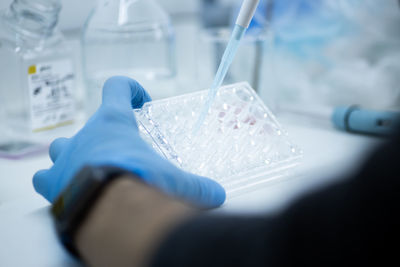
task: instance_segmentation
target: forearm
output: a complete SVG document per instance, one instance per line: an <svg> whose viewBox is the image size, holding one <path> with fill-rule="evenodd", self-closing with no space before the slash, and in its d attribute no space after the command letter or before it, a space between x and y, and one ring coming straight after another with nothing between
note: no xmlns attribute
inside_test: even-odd
<svg viewBox="0 0 400 267"><path fill-rule="evenodd" d="M353 210L349 202L331 202L332 199L340 198L341 192L347 191L348 184L338 186L312 196L298 203L278 218L219 216L195 216L195 210L188 206L167 196L137 180L130 178L116 180L106 188L77 232L76 241L77 247L85 262L92 266L194 266L257 266L292 265L298 262L305 262L311 266L321 265L324 261L313 255L327 256L326 244L331 243L329 248L335 251L344 246L340 239L330 239L330 232L338 232L342 225L350 232L356 230L343 225L349 211L342 204ZM310 250L314 250L314 255L308 254ZM339 233L343 237L345 233Z"/></svg>
<svg viewBox="0 0 400 267"><path fill-rule="evenodd" d="M85 262L92 266L146 266L162 241L172 229L193 215L194 209L180 202L170 198L140 181L128 177L118 179L108 186L94 206L78 231L76 237L77 247Z"/></svg>
<svg viewBox="0 0 400 267"><path fill-rule="evenodd" d="M376 259L382 263L389 259L397 259L397 251L385 244L395 243L398 239L391 233L399 224L398 216L394 216L399 201L398 186L398 161L400 142L387 146L374 155L356 177L310 195L297 202L278 217L273 218L249 217L211 217L199 216L192 219L193 209L177 202L142 184L137 186L121 184L110 188L98 203L78 234L78 247L86 261L95 266L163 266L291 266L295 265L318 266L337 266L346 263L350 266L367 265ZM138 218L130 210L138 210L142 217Z"/></svg>

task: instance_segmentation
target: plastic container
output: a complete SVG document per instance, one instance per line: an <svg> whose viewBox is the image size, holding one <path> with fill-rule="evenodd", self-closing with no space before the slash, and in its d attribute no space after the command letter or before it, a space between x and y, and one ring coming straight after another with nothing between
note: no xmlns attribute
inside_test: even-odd
<svg viewBox="0 0 400 267"><path fill-rule="evenodd" d="M85 25L82 38L84 78L86 82L87 96L87 107L88 115L93 114L100 104L102 88L105 81L112 76L121 75L130 77L139 81L152 95L156 99L174 95L176 70L175 55L175 37L169 16L154 0L99 0L97 5L88 18Z"/></svg>
<svg viewBox="0 0 400 267"><path fill-rule="evenodd" d="M220 88L215 100L204 123L197 134L192 135L192 129L202 109L207 95L207 91L202 91L147 103L140 109L134 110L142 137L153 146L155 150L179 167L187 171L214 179L224 186L229 196L232 196L286 176L287 171L298 165L302 156L301 150L289 140L287 133L251 87L246 83L239 83Z"/></svg>
<svg viewBox="0 0 400 267"><path fill-rule="evenodd" d="M14 0L8 9L1 12L0 17L0 104L1 108L0 119L0 154L8 154L11 150L13 155L18 155L19 151L25 150L27 144L34 147L39 143L48 143L57 136L63 135L67 132L72 132L74 127L60 127L73 124L76 119L75 76L75 64L72 51L65 43L62 35L56 28L59 13L61 9L61 3L57 0Z"/></svg>

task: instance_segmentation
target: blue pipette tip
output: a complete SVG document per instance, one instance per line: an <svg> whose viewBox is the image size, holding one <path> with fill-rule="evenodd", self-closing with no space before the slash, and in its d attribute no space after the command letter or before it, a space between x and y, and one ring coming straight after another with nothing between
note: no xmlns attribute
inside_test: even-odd
<svg viewBox="0 0 400 267"><path fill-rule="evenodd" d="M211 87L209 90L205 104L203 109L197 121L194 126L192 133L193 135L197 134L203 124L208 112L212 105L217 94L219 88L222 84L228 71L231 64L235 56L241 40L246 32L246 28L239 25L235 25L235 26L228 44L226 48L222 58L218 69Z"/></svg>
<svg viewBox="0 0 400 267"><path fill-rule="evenodd" d="M235 26L232 32L231 37L228 44L226 48L212 85L209 91L208 96L201 114L200 114L199 118L195 124L192 133L194 135L196 135L203 124L209 110L213 103L217 93L218 89L222 84L239 46L240 42L244 35L254 15L260 0L243 0L241 8L236 21Z"/></svg>

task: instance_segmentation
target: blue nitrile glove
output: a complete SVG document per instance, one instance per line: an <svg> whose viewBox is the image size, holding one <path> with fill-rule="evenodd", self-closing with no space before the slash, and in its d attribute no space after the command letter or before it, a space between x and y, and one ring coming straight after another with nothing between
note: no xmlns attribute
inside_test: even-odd
<svg viewBox="0 0 400 267"><path fill-rule="evenodd" d="M195 204L206 207L215 207L221 205L225 200L225 192L222 186L210 179L185 172L181 170L155 152L152 148L143 141L139 135L137 124L133 114L132 108L138 108L151 99L144 89L134 80L124 77L113 77L106 82L103 89L103 98L102 105L81 130L71 139L61 138L57 139L51 144L49 153L54 165L48 170L43 170L36 173L33 179L35 190L52 203L74 176L84 165L98 166L102 165L115 166L128 170L140 177L148 184L156 186L171 195L183 198Z"/></svg>

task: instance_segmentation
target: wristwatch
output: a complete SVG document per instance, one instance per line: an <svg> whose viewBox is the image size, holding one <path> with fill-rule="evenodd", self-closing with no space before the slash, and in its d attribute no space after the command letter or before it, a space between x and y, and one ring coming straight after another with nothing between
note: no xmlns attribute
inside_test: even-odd
<svg viewBox="0 0 400 267"><path fill-rule="evenodd" d="M97 167L91 166L84 166L75 176L69 185L61 194L54 203L51 210L52 215L55 221L56 230L62 243L72 255L80 259L80 256L75 246L74 239L75 235L81 224L88 214L91 208L109 183L119 177L128 175L134 177L132 173L120 168L108 166Z"/></svg>

